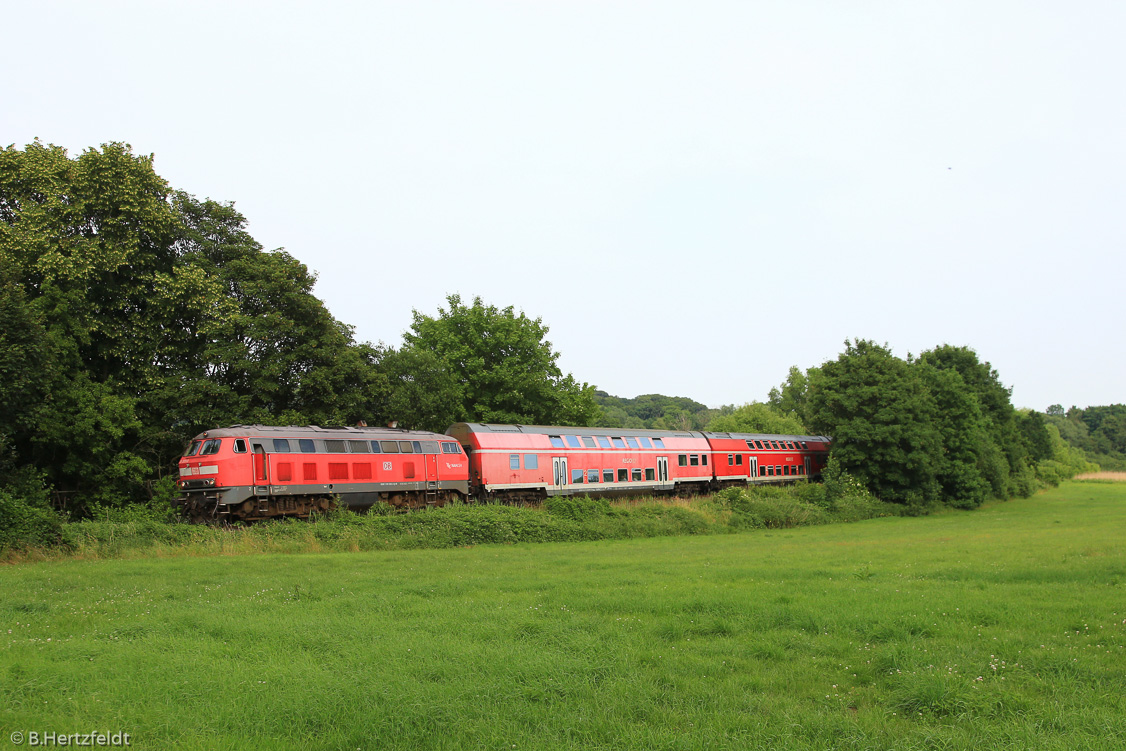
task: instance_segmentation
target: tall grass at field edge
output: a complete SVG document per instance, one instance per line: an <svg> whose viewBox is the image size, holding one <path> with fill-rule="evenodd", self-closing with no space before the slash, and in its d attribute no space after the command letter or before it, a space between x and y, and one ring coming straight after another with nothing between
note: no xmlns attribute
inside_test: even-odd
<svg viewBox="0 0 1126 751"><path fill-rule="evenodd" d="M225 527L189 524L161 518L162 511L105 512L98 519L62 523L56 545L10 546L0 554L0 560L11 562L72 558L87 559L455 548L485 544L568 542L690 535L726 534L751 529L782 528L852 521L901 513L901 508L866 497L842 496L830 504L821 485L807 484L783 487L732 488L710 496L687 499L647 499L615 502L583 496L550 498L539 508L483 504L457 504L409 513L357 513L339 509L309 521L281 520Z"/></svg>

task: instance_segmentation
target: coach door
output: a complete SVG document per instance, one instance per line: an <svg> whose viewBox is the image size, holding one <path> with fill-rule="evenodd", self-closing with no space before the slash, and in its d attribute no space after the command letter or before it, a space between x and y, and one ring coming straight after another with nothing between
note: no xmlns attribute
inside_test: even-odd
<svg viewBox="0 0 1126 751"><path fill-rule="evenodd" d="M805 476L808 478L810 475L811 462L810 457L806 456L804 459L804 468Z"/></svg>
<svg viewBox="0 0 1126 751"><path fill-rule="evenodd" d="M758 478L758 458L754 456L748 456L748 471L750 480L753 481Z"/></svg>
<svg viewBox="0 0 1126 751"><path fill-rule="evenodd" d="M668 483L668 457L657 457L657 479L659 483Z"/></svg>
<svg viewBox="0 0 1126 751"><path fill-rule="evenodd" d="M564 491L569 481L568 466L568 461L566 457L553 457L553 478L554 482L553 487L556 492L560 492Z"/></svg>

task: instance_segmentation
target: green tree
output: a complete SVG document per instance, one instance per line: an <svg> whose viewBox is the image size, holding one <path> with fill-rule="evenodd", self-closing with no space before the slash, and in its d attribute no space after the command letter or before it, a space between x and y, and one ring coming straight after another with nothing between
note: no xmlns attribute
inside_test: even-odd
<svg viewBox="0 0 1126 751"><path fill-rule="evenodd" d="M816 432L833 437L832 452L842 470L852 474L880 499L916 506L937 500L941 494L938 479L941 438L934 424L936 406L919 369L893 355L888 348L866 340L846 341L844 352L834 361L827 362L811 374L809 386L809 427Z"/></svg>
<svg viewBox="0 0 1126 751"><path fill-rule="evenodd" d="M559 354L545 338L548 329L539 318L532 319L510 307L499 309L476 298L467 306L456 293L447 297L448 308L442 309L433 317L414 311L411 329L404 336L404 350L419 358L421 352L430 352L442 362L456 385L443 396L450 404L447 413L464 415L466 419L484 422L538 424L589 425L599 417L592 386L577 382L571 374L564 375L557 364Z"/></svg>
<svg viewBox="0 0 1126 751"><path fill-rule="evenodd" d="M794 417L783 413L771 405L759 402L752 402L736 408L730 413L714 417L708 424L706 430L713 432L758 433L790 435L804 435L808 434L804 425Z"/></svg>
<svg viewBox="0 0 1126 751"><path fill-rule="evenodd" d="M796 366L791 366L786 381L778 387L770 389L768 403L782 414L790 416L803 424L807 422L809 375L801 370Z"/></svg>

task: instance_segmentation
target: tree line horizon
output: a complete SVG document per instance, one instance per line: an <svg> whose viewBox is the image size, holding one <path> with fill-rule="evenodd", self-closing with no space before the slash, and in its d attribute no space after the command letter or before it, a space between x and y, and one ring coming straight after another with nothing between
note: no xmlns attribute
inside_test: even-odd
<svg viewBox="0 0 1126 751"><path fill-rule="evenodd" d="M0 150L0 499L33 507L55 506L78 516L98 507L142 503L174 492L176 459L194 434L230 424L387 424L438 432L459 421L829 435L834 438L833 462L884 500L920 507L937 502L973 508L989 497L1010 498L1089 466L1084 449L1112 461L1126 452L1126 406L1042 413L1015 410L998 374L970 348L944 345L904 361L876 342L849 339L837 359L803 370L795 366L766 400L711 410L690 399L657 395L617 398L562 372L542 318L452 294L433 316L416 310L399 346L355 341L353 327L334 318L312 291L316 274L284 250L266 251L246 230L246 220L231 203L202 199L174 189L154 171L152 156L136 155L126 143L108 143L71 158L64 148L38 142Z"/></svg>

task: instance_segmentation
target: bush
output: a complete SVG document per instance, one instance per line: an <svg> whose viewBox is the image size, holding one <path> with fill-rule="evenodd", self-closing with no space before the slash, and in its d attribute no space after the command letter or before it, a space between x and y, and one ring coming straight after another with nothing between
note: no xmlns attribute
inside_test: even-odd
<svg viewBox="0 0 1126 751"><path fill-rule="evenodd" d="M62 541L63 531L63 517L52 509L34 505L4 490L0 490L0 550L56 546Z"/></svg>
<svg viewBox="0 0 1126 751"><path fill-rule="evenodd" d="M577 521L585 520L607 515L611 509L610 503L605 499L586 496L557 496L546 499L543 504L543 508L550 514L557 517Z"/></svg>

